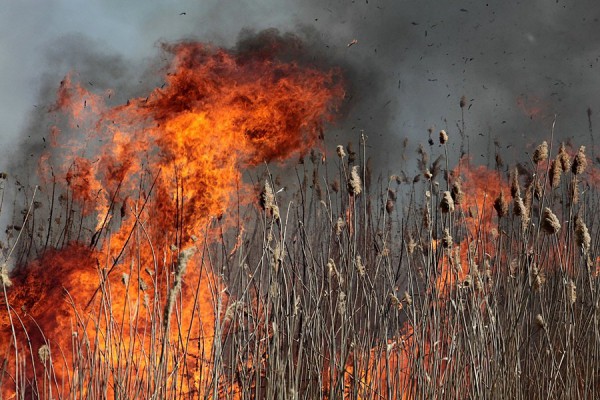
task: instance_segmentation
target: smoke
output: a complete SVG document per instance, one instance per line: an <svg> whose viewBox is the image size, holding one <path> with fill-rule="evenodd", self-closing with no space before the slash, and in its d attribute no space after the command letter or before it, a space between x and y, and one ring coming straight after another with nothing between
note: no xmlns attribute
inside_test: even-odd
<svg viewBox="0 0 600 400"><path fill-rule="evenodd" d="M70 0L41 5L31 1L12 3L2 16L2 52L12 57L3 57L2 104L5 150L20 157L7 167L19 171L23 159L38 157L50 124L46 112L60 81L71 70L82 83L115 90L115 102L142 93L156 83L151 73L162 65L157 43L192 38L231 48L249 32L272 28L297 34L310 50L309 55L345 69L348 86L348 102L339 123L326 134L330 145L356 141L362 130L367 136L368 153L375 154L380 167L391 169L401 168L400 143L408 137L410 150L429 139L427 129L448 131L455 156L459 153L464 111L465 141L462 146L477 163L491 163L496 140L505 156L520 156L550 134L551 121L557 115L555 138L561 140L573 139L574 144L591 141L600 104L597 91L600 50L600 7L592 0L546 0L489 2L469 1L458 2L373 0L349 1L275 1L229 2L213 1L168 3L150 0L141 6L114 1L79 3ZM463 111L458 104L462 95L467 101Z"/></svg>

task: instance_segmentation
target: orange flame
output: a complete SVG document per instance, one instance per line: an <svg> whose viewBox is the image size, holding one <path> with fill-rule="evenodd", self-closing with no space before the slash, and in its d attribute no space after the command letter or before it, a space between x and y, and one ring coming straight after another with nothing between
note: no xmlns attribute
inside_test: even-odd
<svg viewBox="0 0 600 400"><path fill-rule="evenodd" d="M344 94L337 69L325 71L279 57L286 43L278 38L260 51L233 51L193 42L164 45L164 50L172 57L163 86L152 90L147 97L131 99L125 104L110 108L106 103L112 92L93 94L69 76L61 83L56 103L51 109L58 123L51 130L53 151L40 159L40 172L43 182L64 184L65 193L58 199L60 208L48 229L49 244L60 249L46 251L41 258L19 269L7 298L14 314L24 321L30 336L33 355L43 343L50 343L55 365L56 391L75 386L83 371L75 369L82 350L72 347L71 335L84 335L106 358L97 361L115 374L127 368L128 353L138 352L136 381L126 388L110 387L115 396L129 396L141 385L153 386L155 377L147 370L154 360L169 352L168 365L184 362L185 382L183 388L156 388L162 397L169 389L198 394L210 385L210 369L202 365L213 350L217 303L224 297L222 287L201 255L192 259L176 302L177 330L147 333L147 324L154 318L168 318L168 300L179 268L177 258L180 249L198 247L196 236L206 235L211 219L231 211L233 200L249 201L248 190L242 181L241 170L264 162L281 161L304 153L320 141L323 124L330 121ZM3 313L0 320L1 342L7 346L12 340L8 320ZM89 395L107 395L92 385L83 391ZM162 353L153 349L161 336L166 338ZM95 230L86 230L84 222L94 218ZM27 343L19 338L19 347Z"/></svg>

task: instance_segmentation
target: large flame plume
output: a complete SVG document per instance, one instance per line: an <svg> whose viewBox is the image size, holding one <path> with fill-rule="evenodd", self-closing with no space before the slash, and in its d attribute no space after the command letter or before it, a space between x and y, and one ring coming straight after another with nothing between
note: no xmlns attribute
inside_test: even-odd
<svg viewBox="0 0 600 400"><path fill-rule="evenodd" d="M206 364L213 351L215 320L224 289L201 253L206 235L223 214L232 214L238 203L249 203L251 191L242 179L242 170L256 165L302 155L321 140L323 124L330 121L344 94L338 69L323 70L285 56L289 46L298 46L298 39L267 35L263 44L247 49L228 50L199 42L166 43L162 48L171 60L165 71L164 84L143 97L129 99L125 104L109 105L118 88L101 93L91 92L71 74L61 82L55 104L50 111L56 120L51 130L52 149L40 159L41 189L48 202L36 201L36 208L46 208L49 224L36 233L36 244L27 249L30 254L40 254L39 258L17 269L6 297L12 314L1 313L2 350L10 352L11 346L40 352L42 363L33 359L24 373L12 366L13 380L30 380L37 374L44 387L32 386L28 395L46 397L70 395L65 388L78 388L71 396L131 396L147 387L160 397L181 393L207 393L220 385ZM93 361L107 372L107 381L134 368L136 378L125 387L104 386L98 382L82 386L88 372L75 368L92 348L101 348L102 359ZM27 340L11 331L9 317L30 334ZM167 375L176 365L183 371L180 382ZM159 332L149 331L155 318L162 319ZM16 383L2 385L7 397ZM51 372L45 368L50 357L55 365ZM135 366L125 362L134 359Z"/></svg>

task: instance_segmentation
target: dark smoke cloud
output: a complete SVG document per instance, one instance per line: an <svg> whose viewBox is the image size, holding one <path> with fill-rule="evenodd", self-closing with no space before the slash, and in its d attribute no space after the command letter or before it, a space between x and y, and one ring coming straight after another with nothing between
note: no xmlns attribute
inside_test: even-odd
<svg viewBox="0 0 600 400"><path fill-rule="evenodd" d="M447 129L456 156L460 146L458 127L462 125L459 98L466 95L465 122L469 151L475 162L488 163L493 157L495 139L508 159L512 155L521 158L526 150L548 136L553 115L558 114L555 137L560 140L572 138L575 145L591 141L587 110L591 109L592 129L600 111L598 60L600 56L600 4L592 0L543 0L488 2L476 1L386 0L335 1L331 0L228 2L214 0L171 2L148 1L141 5L112 1L79 3L72 1L45 3L26 1L12 4L2 11L2 51L12 57L3 57L2 103L0 108L6 123L4 133L6 143L25 142L19 151L25 159L45 144L40 140L48 126L44 111L53 98L53 92L68 70L75 70L81 81L115 89L118 99L138 95L155 83L151 73L161 61L157 43L192 38L230 47L234 46L240 36L270 28L293 33L303 38L313 57L343 66L348 77L349 99L341 121L328 134L328 142L335 144L357 139L362 129L368 137L369 152L376 155L380 165L392 170L400 167L399 152L401 141L408 137L411 150L428 139L427 129ZM530 109L540 108L533 120L518 104L518 100Z"/></svg>

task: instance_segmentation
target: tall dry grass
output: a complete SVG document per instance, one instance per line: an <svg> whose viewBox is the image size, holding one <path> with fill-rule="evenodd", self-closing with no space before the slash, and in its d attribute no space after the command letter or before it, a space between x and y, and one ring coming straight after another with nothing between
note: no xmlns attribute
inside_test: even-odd
<svg viewBox="0 0 600 400"><path fill-rule="evenodd" d="M138 271L156 271L145 289L138 273L118 277L127 289L122 320L115 319L116 284L101 265L96 266L96 306L87 316L73 303L69 345L58 348L56 338L44 336L35 348L27 313L9 303L9 292L16 289L5 268L0 270L1 312L7 315L10 343L1 343L0 382L4 398L77 399L115 398L174 399L200 398L246 399L553 398L598 398L600 385L596 367L600 356L599 296L598 189L592 183L584 147L576 152L546 141L517 169L485 171L448 158L448 143L454 139L442 131L438 145L419 151L420 174L409 180L403 173L376 180L369 167L366 138L361 136L357 145L339 146L328 159L316 151L291 169L296 191L281 191L276 174L268 169L250 178L258 189L255 204L232 211L234 226L224 226L225 217L207 220L207 233L185 249L152 247L157 255L150 265L138 265ZM86 227L87 221L65 193L55 195L56 188L47 188L52 200L36 207L19 228L23 233L16 258L22 262L51 248L68 249L68 242L94 239ZM200 330L191 338L184 324L205 314L199 299L207 293L214 321L210 330ZM498 188L475 187L469 178L497 179ZM194 315L185 317L182 306L192 298ZM187 281L192 267L198 269L196 285ZM136 240L145 240L142 223L136 229ZM40 216L45 209L52 217L50 227ZM210 348L199 347L209 337ZM195 263L187 265L194 252Z"/></svg>

